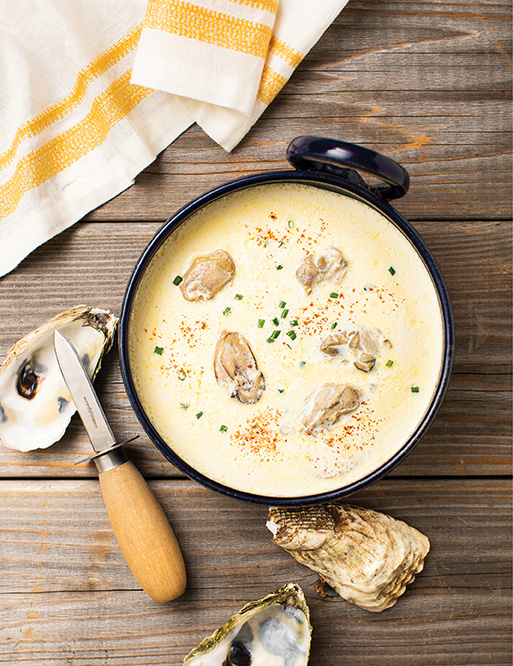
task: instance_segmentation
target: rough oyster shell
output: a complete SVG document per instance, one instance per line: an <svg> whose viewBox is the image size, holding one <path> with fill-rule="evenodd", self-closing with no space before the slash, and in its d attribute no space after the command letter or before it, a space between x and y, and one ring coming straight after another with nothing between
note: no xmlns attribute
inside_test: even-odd
<svg viewBox="0 0 513 666"><path fill-rule="evenodd" d="M430 547L427 537L405 523L378 512L353 506L332 505L301 508L273 508L269 510L267 526L273 534L273 542L282 547L298 561L320 574L343 598L371 612L380 612L394 605L407 586L423 568L423 564Z"/></svg>
<svg viewBox="0 0 513 666"><path fill-rule="evenodd" d="M54 354L53 335L55 328L60 330L74 343L92 379L97 375L103 355L111 348L118 319L109 311L83 306L77 306L68 311L61 313L21 339L12 347L0 368L0 440L6 447L23 451L28 451L40 448L47 448L62 437L76 409L63 379Z"/></svg>
<svg viewBox="0 0 513 666"><path fill-rule="evenodd" d="M311 634L309 611L301 588L295 584L287 584L262 599L248 603L210 636L204 639L184 660L184 666L234 666L245 663L249 666L306 666L308 662Z"/></svg>

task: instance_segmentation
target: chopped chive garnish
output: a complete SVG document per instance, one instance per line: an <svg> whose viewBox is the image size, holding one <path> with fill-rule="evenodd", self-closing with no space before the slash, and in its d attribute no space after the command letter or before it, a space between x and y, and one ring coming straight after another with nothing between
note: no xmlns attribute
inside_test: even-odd
<svg viewBox="0 0 513 666"><path fill-rule="evenodd" d="M272 337L269 337L266 341L269 343L274 343L275 341L276 340Z"/></svg>
<svg viewBox="0 0 513 666"><path fill-rule="evenodd" d="M226 307L224 311L223 310L223 315L228 315L231 311L231 307Z"/></svg>
<svg viewBox="0 0 513 666"><path fill-rule="evenodd" d="M185 410L187 410L189 407L190 406L189 403L180 403L181 408Z"/></svg>
<svg viewBox="0 0 513 666"><path fill-rule="evenodd" d="M386 363L386 367L392 367L393 363L393 360L388 360Z"/></svg>
<svg viewBox="0 0 513 666"><path fill-rule="evenodd" d="M333 330L337 328L338 324L338 322L334 322L333 324L332 322L331 329Z"/></svg>
<svg viewBox="0 0 513 666"><path fill-rule="evenodd" d="M411 388L411 392L414 393L418 393L420 392L420 388L417 386L412 386Z"/></svg>
<svg viewBox="0 0 513 666"><path fill-rule="evenodd" d="M394 268L393 267L389 267L389 271L392 276L395 275L396 272Z"/></svg>
<svg viewBox="0 0 513 666"><path fill-rule="evenodd" d="M201 417L203 414L203 412L201 411L197 413L196 416L197 419L201 418Z"/></svg>
<svg viewBox="0 0 513 666"><path fill-rule="evenodd" d="M284 393L284 389L280 388L282 389L278 388L280 389L277 389L279 393Z"/></svg>
<svg viewBox="0 0 513 666"><path fill-rule="evenodd" d="M274 339L278 338L281 332L280 330L274 330L271 335L270 337Z"/></svg>
<svg viewBox="0 0 513 666"><path fill-rule="evenodd" d="M280 322L278 318L276 316L272 321L275 326L279 326Z"/></svg>
<svg viewBox="0 0 513 666"><path fill-rule="evenodd" d="M269 242L269 241L270 240L266 239L263 244L264 247L267 247Z"/></svg>
<svg viewBox="0 0 513 666"><path fill-rule="evenodd" d="M186 379L186 375L185 371L181 370L178 374L178 378L180 381L184 381Z"/></svg>
<svg viewBox="0 0 513 666"><path fill-rule="evenodd" d="M297 336L296 333L292 330L290 331L289 331L285 334L288 336L293 340L295 340Z"/></svg>
<svg viewBox="0 0 513 666"><path fill-rule="evenodd" d="M162 355L163 351L163 347L155 346L154 353L158 355Z"/></svg>
<svg viewBox="0 0 513 666"><path fill-rule="evenodd" d="M283 269L283 266L282 265L278 265L277 264L276 269L279 270Z"/></svg>
<svg viewBox="0 0 513 666"><path fill-rule="evenodd" d="M259 319L257 324L258 328L263 328L264 324L265 324L265 320L263 319Z"/></svg>
<svg viewBox="0 0 513 666"><path fill-rule="evenodd" d="M278 245L278 249L279 248L284 245L284 241L280 241Z"/></svg>
<svg viewBox="0 0 513 666"><path fill-rule="evenodd" d="M294 319L290 321L290 326L298 326L298 324L299 324L297 319Z"/></svg>
<svg viewBox="0 0 513 666"><path fill-rule="evenodd" d="M178 275L174 278L173 283L174 285L178 286L183 280L183 278L179 275Z"/></svg>
<svg viewBox="0 0 513 666"><path fill-rule="evenodd" d="M284 309L282 313L281 314L281 318L283 318L283 319L287 317L289 312L289 310L288 309Z"/></svg>
<svg viewBox="0 0 513 666"><path fill-rule="evenodd" d="M288 222L288 226L289 228L293 228L295 223L294 222L293 220L289 220Z"/></svg>
<svg viewBox="0 0 513 666"><path fill-rule="evenodd" d="M306 363L305 361L300 361L299 365L301 368L305 367Z"/></svg>
<svg viewBox="0 0 513 666"><path fill-rule="evenodd" d="M280 309L282 309L286 307L286 302L284 301L280 301L279 306Z"/></svg>
<svg viewBox="0 0 513 666"><path fill-rule="evenodd" d="M335 292L332 292L329 294L330 298L338 298L339 294Z"/></svg>
<svg viewBox="0 0 513 666"><path fill-rule="evenodd" d="M285 343L287 347L291 350L292 350L292 348L290 344L286 343Z"/></svg>
<svg viewBox="0 0 513 666"><path fill-rule="evenodd" d="M219 430L221 431L219 432L227 432L228 429L226 425L221 425Z"/></svg>
<svg viewBox="0 0 513 666"><path fill-rule="evenodd" d="M235 294L234 298L238 300L242 300L243 299L243 295L239 294Z"/></svg>

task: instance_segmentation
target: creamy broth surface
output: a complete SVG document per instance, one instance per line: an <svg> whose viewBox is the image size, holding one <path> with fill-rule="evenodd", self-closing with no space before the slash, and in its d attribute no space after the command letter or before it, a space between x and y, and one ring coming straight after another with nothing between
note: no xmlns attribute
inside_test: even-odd
<svg viewBox="0 0 513 666"><path fill-rule="evenodd" d="M204 475L224 485L250 493L275 497L303 496L333 490L364 477L390 459L415 430L431 402L441 371L444 341L440 305L431 277L410 242L382 215L359 200L308 185L289 183L257 186L236 192L204 207L174 231L152 259L137 288L129 326L129 358L137 394L153 426L179 457ZM216 344L222 331L238 331L249 343L267 385L259 401L244 405L216 380L213 364ZM210 300L186 301L174 279L184 274L195 258L218 249L228 252L236 266L233 279ZM310 434L301 423L304 400L314 389L326 383L348 384L361 394L360 408L342 415L331 428ZM321 340L339 331L378 330L392 345L380 349L374 369L362 373L348 358L330 357L320 351ZM348 265L344 277L316 284L309 295L298 280L295 271L308 254L320 255L331 247L339 249ZM274 330L281 333L269 343Z"/></svg>

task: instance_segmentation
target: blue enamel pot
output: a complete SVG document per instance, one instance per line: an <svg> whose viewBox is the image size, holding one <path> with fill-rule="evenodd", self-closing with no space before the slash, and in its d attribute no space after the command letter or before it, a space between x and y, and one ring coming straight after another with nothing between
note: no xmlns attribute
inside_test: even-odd
<svg viewBox="0 0 513 666"><path fill-rule="evenodd" d="M293 140L288 147L287 158L293 169L260 173L225 183L191 201L177 212L159 229L138 260L127 287L122 308L119 333L120 366L127 394L136 415L146 433L165 458L192 479L213 490L238 499L276 506L295 506L331 502L351 494L367 486L388 473L410 453L431 424L441 404L448 385L454 353L454 329L448 293L438 267L427 247L413 227L388 203L405 195L409 187L409 176L406 170L392 159L361 146L332 139L312 136L301 136ZM409 241L417 251L431 277L438 296L443 323L444 345L442 365L438 383L429 406L417 428L394 455L378 468L357 481L328 492L298 497L271 497L243 492L218 483L193 468L177 455L158 433L146 413L137 394L131 370L128 350L129 324L136 291L141 278L158 249L182 223L204 206L228 194L247 188L273 183L300 183L335 192L354 198L383 214ZM379 181L377 185L369 185L360 173L369 174Z"/></svg>

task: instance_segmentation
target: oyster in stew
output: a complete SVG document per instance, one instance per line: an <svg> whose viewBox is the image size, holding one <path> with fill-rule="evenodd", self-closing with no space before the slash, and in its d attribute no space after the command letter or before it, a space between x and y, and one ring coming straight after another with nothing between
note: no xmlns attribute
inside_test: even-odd
<svg viewBox="0 0 513 666"><path fill-rule="evenodd" d="M232 280L235 269L235 265L229 254L223 250L218 249L206 255L196 257L186 272L180 285L180 288L185 299L191 301L195 301L200 299L207 300L211 299L228 283Z"/></svg>
<svg viewBox="0 0 513 666"><path fill-rule="evenodd" d="M317 430L325 429L329 429L336 423L340 416L354 411L360 406L361 398L359 392L354 388L348 385L327 383L317 388L308 395L304 402L302 416L302 424L307 432L311 434Z"/></svg>
<svg viewBox="0 0 513 666"><path fill-rule="evenodd" d="M319 283L335 279L337 281L341 280L344 276L347 269L347 264L339 250L335 248L329 248L324 254L316 258L313 254L307 255L298 268L296 272L296 277L304 286L307 294L311 293L312 289Z"/></svg>
<svg viewBox="0 0 513 666"><path fill-rule="evenodd" d="M247 404L256 403L260 398L265 388L264 377L258 368L257 363L249 344L245 337L239 333L223 331L216 345L214 363L214 370L217 381L230 386L232 397L237 397L240 402Z"/></svg>
<svg viewBox="0 0 513 666"><path fill-rule="evenodd" d="M361 330L344 331L330 335L321 342L320 349L323 353L333 358L337 357L345 362L352 361L354 366L359 370L367 373L373 370L382 350L392 348L391 342L378 330L360 329Z"/></svg>

